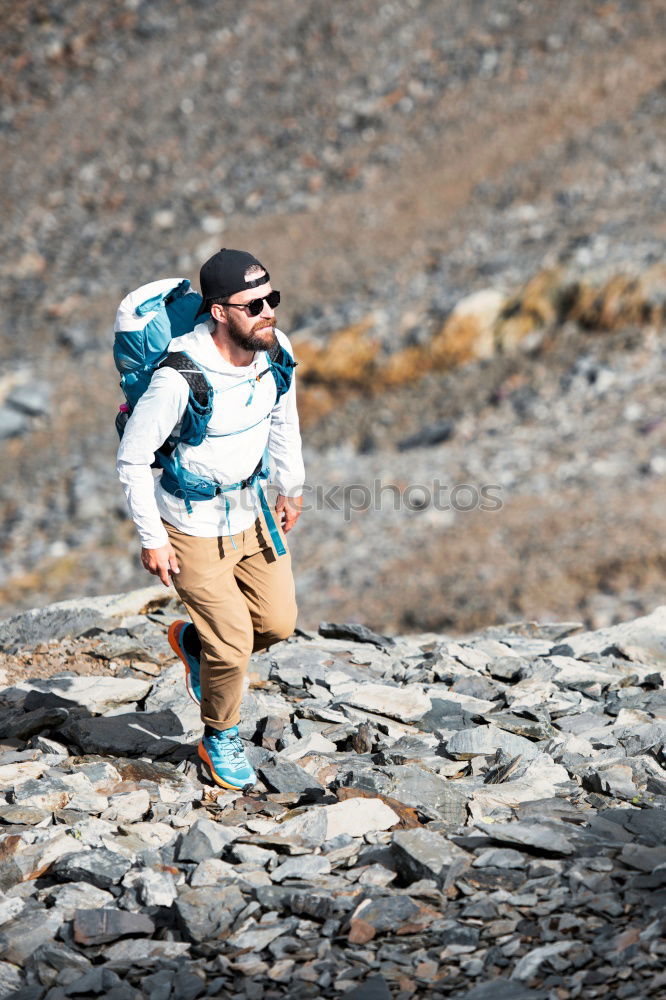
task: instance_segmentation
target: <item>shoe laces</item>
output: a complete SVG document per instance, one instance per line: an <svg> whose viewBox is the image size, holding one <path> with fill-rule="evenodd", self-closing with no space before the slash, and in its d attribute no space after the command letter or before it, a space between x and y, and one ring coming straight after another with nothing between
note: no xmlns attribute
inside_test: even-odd
<svg viewBox="0 0 666 1000"><path fill-rule="evenodd" d="M233 763L246 763L244 747L236 729L235 735L226 735L224 731L214 734L208 738L215 741L216 750Z"/></svg>

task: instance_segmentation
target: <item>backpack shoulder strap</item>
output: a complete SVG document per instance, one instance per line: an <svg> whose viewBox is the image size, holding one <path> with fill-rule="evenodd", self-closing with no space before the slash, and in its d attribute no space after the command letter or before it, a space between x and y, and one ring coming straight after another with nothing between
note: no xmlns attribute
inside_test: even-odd
<svg viewBox="0 0 666 1000"><path fill-rule="evenodd" d="M170 352L159 364L157 368L169 367L179 372L184 377L195 400L200 406L205 407L209 405L211 386L202 369L184 352Z"/></svg>
<svg viewBox="0 0 666 1000"><path fill-rule="evenodd" d="M186 352L170 352L157 367L171 367L185 378L189 388L189 401L181 423L180 435L177 440L171 438L167 445L181 443L196 446L201 444L206 435L206 431L212 412L214 390L203 371Z"/></svg>
<svg viewBox="0 0 666 1000"><path fill-rule="evenodd" d="M291 385L293 369L296 367L297 363L283 346L276 340L275 344L266 354L269 364L269 368L273 375L276 385L276 404L282 395L286 393Z"/></svg>

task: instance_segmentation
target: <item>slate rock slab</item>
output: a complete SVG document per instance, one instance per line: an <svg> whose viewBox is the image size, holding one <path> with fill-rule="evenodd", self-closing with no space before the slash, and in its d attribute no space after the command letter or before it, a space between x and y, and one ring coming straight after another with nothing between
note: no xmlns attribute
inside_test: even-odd
<svg viewBox="0 0 666 1000"><path fill-rule="evenodd" d="M185 737L180 719L170 710L155 713L141 712L130 712L119 715L90 718L71 719L60 728L60 736L69 744L80 748L85 754L133 755L162 756L178 748Z"/></svg>
<svg viewBox="0 0 666 1000"><path fill-rule="evenodd" d="M159 906L170 907L177 896L177 891L172 874L167 871L160 871L148 868L141 872L135 884L139 901L146 906Z"/></svg>
<svg viewBox="0 0 666 1000"><path fill-rule="evenodd" d="M132 913L122 910L106 908L92 910L80 909L75 911L73 919L74 940L79 944L92 945L110 942L128 936L134 937L154 934L155 924L146 914Z"/></svg>
<svg viewBox="0 0 666 1000"><path fill-rule="evenodd" d="M102 967L92 969L69 985L66 990L66 995L73 997L100 996L104 997L113 996L118 996L118 991L123 985L121 978L117 973L110 969Z"/></svg>
<svg viewBox="0 0 666 1000"><path fill-rule="evenodd" d="M371 832L387 830L399 822L399 816L387 805L380 799L352 798L330 806L322 807L326 818L326 840L332 839L343 832L356 837L364 836Z"/></svg>
<svg viewBox="0 0 666 1000"><path fill-rule="evenodd" d="M247 901L236 885L217 887L186 888L180 891L174 905L183 931L191 941L215 940L230 926L236 916L245 906Z"/></svg>
<svg viewBox="0 0 666 1000"><path fill-rule="evenodd" d="M525 868L528 862L526 856L520 852L510 848L490 848L483 851L476 857L472 863L473 867L495 867L503 869L518 869Z"/></svg>
<svg viewBox="0 0 666 1000"><path fill-rule="evenodd" d="M311 917L317 920L324 920L348 913L356 907L361 892L359 888L347 886L344 890L336 891L308 888L295 888L283 886L259 886L254 893L257 900L265 909Z"/></svg>
<svg viewBox="0 0 666 1000"><path fill-rule="evenodd" d="M199 863L214 858L219 858L227 845L231 843L245 831L232 827L228 827L204 817L194 822L190 828L181 835L176 846L176 858L180 861L185 861Z"/></svg>
<svg viewBox="0 0 666 1000"><path fill-rule="evenodd" d="M354 912L351 918L348 939L351 944L366 944L378 934L391 932L399 935L417 933L423 930L441 915L434 908L419 903L406 896L389 896L363 900Z"/></svg>
<svg viewBox="0 0 666 1000"><path fill-rule="evenodd" d="M375 645L379 648L390 648L396 644L393 638L376 633L364 625L356 623L330 623L322 622L319 626L318 632L322 637L347 640Z"/></svg>
<svg viewBox="0 0 666 1000"><path fill-rule="evenodd" d="M609 648L613 648L631 660L650 665L654 668L666 666L666 605L661 605L649 614L627 622L573 636L567 639L567 645L574 656L578 657L591 652L602 652Z"/></svg>
<svg viewBox="0 0 666 1000"><path fill-rule="evenodd" d="M599 817L604 820L609 821L622 827L629 833L631 837L648 846L659 846L666 843L666 810L662 809L611 809L600 812Z"/></svg>
<svg viewBox="0 0 666 1000"><path fill-rule="evenodd" d="M190 952L191 947L190 942L141 938L136 940L126 939L104 946L100 946L104 952L108 969L124 971L136 964L145 965L155 961L168 960L176 960Z"/></svg>
<svg viewBox="0 0 666 1000"><path fill-rule="evenodd" d="M46 729L56 729L68 719L69 713L65 707L52 707L44 706L31 711L20 714L13 713L13 719L0 726L0 737L13 737L17 739L27 741L34 735L40 733Z"/></svg>
<svg viewBox="0 0 666 1000"><path fill-rule="evenodd" d="M399 873L409 883L422 879L432 879L441 884L454 864L462 869L472 860L468 853L441 835L426 828L415 828L410 830L399 830L393 834L391 846Z"/></svg>
<svg viewBox="0 0 666 1000"><path fill-rule="evenodd" d="M258 772L261 778L268 787L275 792L292 795L296 800L302 795L322 794L325 788L315 777L311 775L296 763L281 758L266 762L258 767Z"/></svg>
<svg viewBox="0 0 666 1000"><path fill-rule="evenodd" d="M19 990L23 982L19 969L12 963L4 961L0 961L0 997L4 999L6 997L13 996L15 992Z"/></svg>
<svg viewBox="0 0 666 1000"><path fill-rule="evenodd" d="M456 759L466 760L476 756L488 756L500 749L513 756L517 754L527 758L539 755L539 748L532 742L526 738L489 724L461 730L457 732L447 740L446 745L447 754Z"/></svg>
<svg viewBox="0 0 666 1000"><path fill-rule="evenodd" d="M328 839L327 834L328 821L327 816L322 807L308 809L295 815L288 815L266 831L266 835L272 838L277 838L282 842L303 848L313 849L320 846Z"/></svg>
<svg viewBox="0 0 666 1000"><path fill-rule="evenodd" d="M67 883L56 886L49 892L47 899L54 902L62 912L66 920L71 920L77 910L96 910L100 908L112 906L115 898L106 890L100 889L88 882L82 882Z"/></svg>
<svg viewBox="0 0 666 1000"><path fill-rule="evenodd" d="M472 793L461 780L449 781L416 764L405 764L389 768L356 769L346 774L345 784L381 794L423 813L430 818L442 820L451 831L466 821L466 805Z"/></svg>
<svg viewBox="0 0 666 1000"><path fill-rule="evenodd" d="M145 702L145 711L151 713L170 711L176 715L180 721L183 732L200 731L202 726L200 715L200 708L190 697L184 682L184 673L182 665L179 660L176 666L169 667L161 672Z"/></svg>
<svg viewBox="0 0 666 1000"><path fill-rule="evenodd" d="M289 817L273 825L266 833L283 839L316 847L340 834L347 834L353 837L362 837L369 833L387 830L399 823L400 817L379 798L352 798L329 806L314 806L294 816Z"/></svg>
<svg viewBox="0 0 666 1000"><path fill-rule="evenodd" d="M371 975L363 983L342 995L341 1000L391 1000L391 994L386 981L382 975Z"/></svg>
<svg viewBox="0 0 666 1000"><path fill-rule="evenodd" d="M31 609L0 622L0 650L14 654L23 648L31 648L44 641L82 635L95 628L114 627L111 623L114 619L126 614L137 613L152 601L165 599L164 589L161 584L144 588L127 593L90 598L77 598L56 603L44 608Z"/></svg>
<svg viewBox="0 0 666 1000"><path fill-rule="evenodd" d="M67 881L87 881L101 889L107 889L119 883L131 866L131 862L121 855L106 848L102 847L83 852L64 856L57 861L51 868L51 873L57 877Z"/></svg>
<svg viewBox="0 0 666 1000"><path fill-rule="evenodd" d="M55 908L50 909L38 908L23 911L19 916L4 925L0 931L0 959L21 966L40 945L53 939L63 923L63 914L59 909Z"/></svg>
<svg viewBox="0 0 666 1000"><path fill-rule="evenodd" d="M141 701L150 691L152 683L129 677L84 676L61 674L43 680L23 681L3 692L2 697L6 700L21 701L31 708L42 706L60 706L66 708L79 707L94 715L99 715L124 705Z"/></svg>
<svg viewBox="0 0 666 1000"><path fill-rule="evenodd" d="M576 946L574 941L558 941L532 949L518 960L512 973L512 978L528 982L534 977L542 964L552 957L565 954Z"/></svg>
<svg viewBox="0 0 666 1000"><path fill-rule="evenodd" d="M517 822L503 823L490 823L477 820L475 826L483 831L492 839L536 849L552 853L568 855L575 853L576 849L571 837L566 835L570 832L562 824Z"/></svg>
<svg viewBox="0 0 666 1000"><path fill-rule="evenodd" d="M531 989L517 981L513 981L502 978L497 978L478 985L466 992L455 994L456 1000L548 1000L548 991Z"/></svg>
<svg viewBox="0 0 666 1000"><path fill-rule="evenodd" d="M416 685L402 687L373 683L363 683L356 686L337 699L340 704L344 704L403 722L416 721L430 711L432 703L428 695Z"/></svg>
<svg viewBox="0 0 666 1000"><path fill-rule="evenodd" d="M281 883L288 879L310 879L329 874L331 870L331 863L327 858L317 855L306 855L289 858L271 872L271 878L273 882Z"/></svg>
<svg viewBox="0 0 666 1000"><path fill-rule="evenodd" d="M47 872L58 859L75 853L80 846L79 842L68 833L61 833L56 829L55 834L43 840L39 840L27 845L23 838L17 835L10 835L3 840L0 852L0 890L6 891L19 883L34 879Z"/></svg>

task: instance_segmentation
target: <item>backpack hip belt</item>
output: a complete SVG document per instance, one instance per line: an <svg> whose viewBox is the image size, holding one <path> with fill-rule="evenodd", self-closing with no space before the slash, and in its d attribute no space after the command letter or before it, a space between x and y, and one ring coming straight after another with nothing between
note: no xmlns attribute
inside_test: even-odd
<svg viewBox="0 0 666 1000"><path fill-rule="evenodd" d="M163 472L160 484L164 490L184 502L188 513L192 513L191 501L213 499L218 496L223 496L225 503L225 513L228 530L232 540L233 549L237 547L230 530L230 504L226 492L254 487L262 509L270 536L277 556L285 555L286 549L277 528L276 522L260 482L269 478L269 458L267 448L251 476L236 483L223 485L212 480L193 474L183 467L175 451L170 457L160 456Z"/></svg>

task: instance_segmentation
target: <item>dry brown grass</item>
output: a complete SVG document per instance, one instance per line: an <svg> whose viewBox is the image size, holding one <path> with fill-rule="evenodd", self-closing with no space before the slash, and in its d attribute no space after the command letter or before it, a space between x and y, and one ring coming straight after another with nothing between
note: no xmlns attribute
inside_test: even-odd
<svg viewBox="0 0 666 1000"><path fill-rule="evenodd" d="M573 322L584 332L611 332L627 328L663 325L665 316L663 301L666 270L654 268L641 279L618 274L599 286L588 282L571 282L558 270L541 271L507 298L491 288L462 299L427 345L403 347L389 355L382 355L371 315L360 323L334 333L323 346L309 339L293 337L294 348L299 361L300 409L304 426L312 424L352 396L361 393L375 394L397 386L415 382L428 372L449 370L500 353L509 354L534 345L530 335L547 333L552 341L563 322Z"/></svg>
<svg viewBox="0 0 666 1000"><path fill-rule="evenodd" d="M665 310L663 302L666 268L652 269L646 276L638 278L620 274L613 277L600 287L595 287L586 282L577 283L567 291L568 304L567 318L576 322L584 329L603 332L617 330L629 326L660 326L664 324Z"/></svg>

